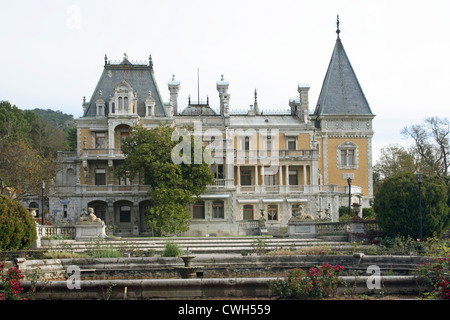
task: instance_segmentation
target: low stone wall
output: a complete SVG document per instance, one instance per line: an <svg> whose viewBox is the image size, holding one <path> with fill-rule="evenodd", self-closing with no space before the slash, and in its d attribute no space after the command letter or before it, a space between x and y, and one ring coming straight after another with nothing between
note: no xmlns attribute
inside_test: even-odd
<svg viewBox="0 0 450 320"><path fill-rule="evenodd" d="M36 299L61 299L82 300L94 299L98 300L109 299L124 299L126 294L126 299L150 299L154 298L177 299L241 297L264 298L272 298L273 294L270 289L269 282L278 278L224 278L220 279L175 279L115 280L111 281L105 280L88 280L80 281L78 289L69 287L66 281L38 282ZM421 293L418 284L419 279L414 276L390 276L380 277L380 289L369 289L367 285L368 276L362 277L340 277L341 282L338 288L338 295L345 294L368 294L380 292L387 294L415 295ZM31 283L25 280L22 284L26 292L30 287Z"/></svg>
<svg viewBox="0 0 450 320"><path fill-rule="evenodd" d="M202 265L203 278L238 277L258 277L272 275L281 275L288 270L299 267L306 269L324 263L344 266L346 275L367 275L367 267L374 265L378 267L382 275L388 274L393 275L411 275L418 265L424 262L432 262L433 258L420 256L373 256L357 253L352 255L310 255L248 256L244 257L235 255L223 256L199 255L193 260L192 265ZM178 268L184 265L180 258L170 257L135 257L133 258L106 258L64 259L28 260L21 258L15 260L18 267L27 277L33 269L39 268L40 272L46 280L62 280L67 278L68 267L75 266L80 270L82 279L87 280L116 279L136 279L179 278Z"/></svg>

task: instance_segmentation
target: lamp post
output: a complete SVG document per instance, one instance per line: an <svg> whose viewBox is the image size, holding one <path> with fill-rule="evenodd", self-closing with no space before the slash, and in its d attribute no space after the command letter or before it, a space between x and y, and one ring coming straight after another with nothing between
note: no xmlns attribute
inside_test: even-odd
<svg viewBox="0 0 450 320"><path fill-rule="evenodd" d="M42 197L41 199L42 203L42 209L41 220L41 224L44 225L44 195L45 183L43 180L41 183Z"/></svg>
<svg viewBox="0 0 450 320"><path fill-rule="evenodd" d="M352 178L350 177L348 177L347 182L348 182L349 190L349 206L348 204L349 209L349 213L350 217L352 216L351 207L351 188Z"/></svg>
<svg viewBox="0 0 450 320"><path fill-rule="evenodd" d="M423 179L423 173L421 172L417 172L416 174L418 182L419 188L419 240L422 241L422 218L421 201L421 186Z"/></svg>

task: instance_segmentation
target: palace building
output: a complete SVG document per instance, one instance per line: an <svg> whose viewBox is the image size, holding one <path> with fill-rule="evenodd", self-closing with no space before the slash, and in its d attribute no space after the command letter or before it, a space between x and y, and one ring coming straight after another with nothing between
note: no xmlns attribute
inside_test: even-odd
<svg viewBox="0 0 450 320"><path fill-rule="evenodd" d="M189 101L186 107L177 99L181 84L173 78L167 84L171 101L163 101L154 75L152 59L138 63L130 62L126 54L122 61L112 62L105 56L103 71L90 99L83 101L83 116L76 120L78 146L76 152L60 152L58 157L63 165L51 188L49 199L49 213L56 219L75 223L83 208L92 207L97 215L118 235L152 235L145 221L145 211L149 204L147 193L149 187L139 180L133 181L117 178L115 172L124 159L121 149L122 139L128 135L131 127L139 123L148 128L157 126L161 123L170 124L180 128L186 125L193 126L195 135L201 135L204 145L214 148L214 163L210 166L216 180L190 209L191 221L190 230L182 235L229 235L250 234L260 218L264 216L269 233L283 231L293 214L300 210L318 219L328 218L335 222L339 220L338 210L340 206L348 206L349 202L357 208L369 207L373 197L372 162L373 114L366 99L341 41L338 28L336 41L315 109L309 106L309 84L298 84L298 98L286 99L290 112L272 113L259 109L256 90L254 105L245 113L234 112L229 84L222 75L216 83L220 102L217 112L207 101Z"/></svg>

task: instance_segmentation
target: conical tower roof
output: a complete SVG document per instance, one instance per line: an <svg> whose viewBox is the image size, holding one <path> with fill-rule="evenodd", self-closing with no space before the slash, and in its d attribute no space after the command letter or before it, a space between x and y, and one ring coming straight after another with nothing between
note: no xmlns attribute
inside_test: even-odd
<svg viewBox="0 0 450 320"><path fill-rule="evenodd" d="M337 33L338 35L331 59L325 76L314 114L318 116L327 115L373 115L373 114L367 101L348 57L345 51L341 40L339 36L340 31L338 26Z"/></svg>

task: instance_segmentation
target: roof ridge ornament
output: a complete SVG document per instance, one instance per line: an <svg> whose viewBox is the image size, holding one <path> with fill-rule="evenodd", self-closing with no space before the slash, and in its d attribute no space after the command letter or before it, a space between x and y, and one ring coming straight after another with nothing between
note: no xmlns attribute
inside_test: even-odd
<svg viewBox="0 0 450 320"><path fill-rule="evenodd" d="M337 20L336 24L337 28L336 32L337 34L337 39L340 39L339 35L340 33L339 23L340 24L339 18L339 14L337 14Z"/></svg>

